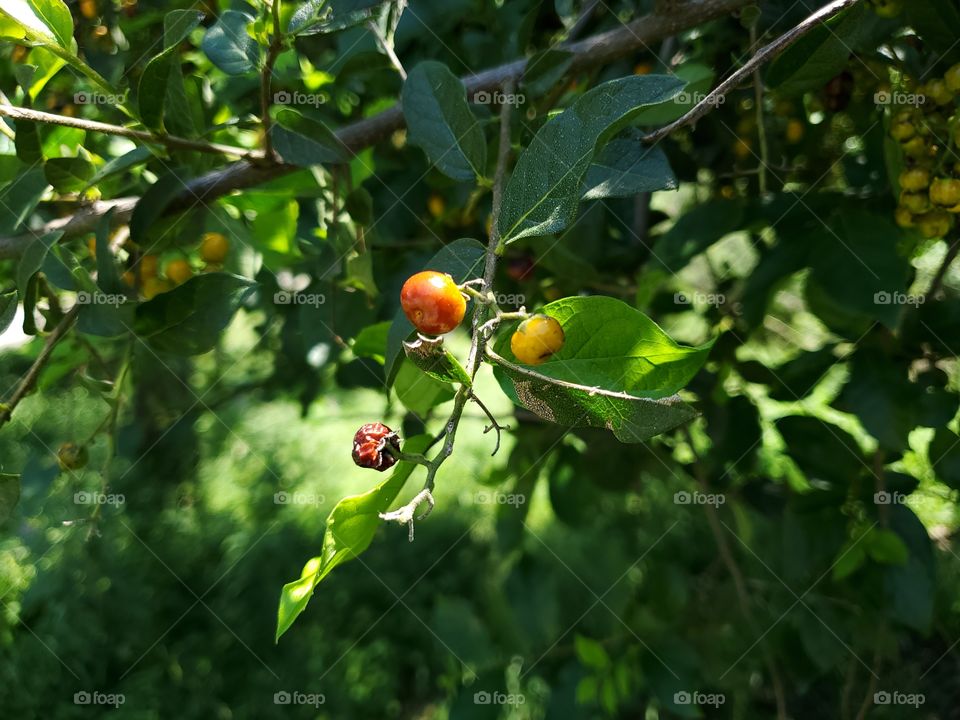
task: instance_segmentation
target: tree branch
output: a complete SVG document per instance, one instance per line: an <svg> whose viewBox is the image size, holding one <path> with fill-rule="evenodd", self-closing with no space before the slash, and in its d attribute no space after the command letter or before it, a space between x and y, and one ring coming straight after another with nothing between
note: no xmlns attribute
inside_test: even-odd
<svg viewBox="0 0 960 720"><path fill-rule="evenodd" d="M609 63L692 27L726 15L750 4L755 0L689 0L671 9L669 14L649 14L623 26L573 42L562 44L557 47L573 54L570 73ZM190 181L185 189L167 208L167 213L175 213L193 205L197 200L210 201L231 192L255 186L302 168L284 163L267 165L245 159ZM105 213L114 207L113 223L117 225L128 224L138 197L126 197L98 203L69 218L60 218L34 230L10 237L0 237L0 259L18 257L26 246L37 238L54 230L62 230L64 239L91 232ZM378 114L343 127L334 134L348 153L356 153L388 136L405 125L401 107L397 105ZM492 91L503 87L508 81L520 79L527 65L527 59L520 59L462 78L469 96L481 90ZM161 142L156 137L150 136L153 142Z"/></svg>
<svg viewBox="0 0 960 720"><path fill-rule="evenodd" d="M162 145L172 149L185 150L207 153L252 160L262 159L262 153L238 147L206 142L164 134L157 134L146 131L135 130L127 127L79 118L59 115L6 104L0 104L0 116L8 117L13 119L76 128L87 131L136 139L146 143Z"/></svg>
<svg viewBox="0 0 960 720"><path fill-rule="evenodd" d="M847 8L856 4L860 0L835 0L809 16L799 24L756 52L750 60L732 74L705 97L687 113L677 120L647 135L644 140L649 143L656 143L682 127L693 124L720 104L727 94L736 88L758 68L770 60L819 25Z"/></svg>

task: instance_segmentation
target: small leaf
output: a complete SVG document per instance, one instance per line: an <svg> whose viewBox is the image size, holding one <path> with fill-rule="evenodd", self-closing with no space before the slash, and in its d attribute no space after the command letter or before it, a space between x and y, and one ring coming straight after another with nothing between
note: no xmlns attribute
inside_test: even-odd
<svg viewBox="0 0 960 720"><path fill-rule="evenodd" d="M344 498L332 510L327 520L321 555L308 561L299 579L285 585L282 590L278 610L276 641L285 633L305 608L316 586L337 566L354 558L368 548L381 522L379 514L387 511L399 494L416 465L408 462L399 462L393 469L389 478L364 494ZM432 436L420 435L405 440L402 451L412 454L422 453L432 441Z"/></svg>
<svg viewBox="0 0 960 720"><path fill-rule="evenodd" d="M875 528L865 540L867 552L873 560L879 563L890 565L906 565L909 555L908 548L898 535L892 531Z"/></svg>
<svg viewBox="0 0 960 720"><path fill-rule="evenodd" d="M253 71L260 63L260 50L258 45L246 30L254 19L246 13L234 10L227 10L220 16L215 24L207 31L202 42L202 49L207 56L220 70L229 75L240 75Z"/></svg>
<svg viewBox="0 0 960 720"><path fill-rule="evenodd" d="M282 159L289 163L304 166L347 162L348 156L343 144L332 131L320 122L307 117L292 109L284 108L277 112L276 118L277 122L271 129L271 136L276 150Z"/></svg>
<svg viewBox="0 0 960 720"><path fill-rule="evenodd" d="M654 263L673 273L677 273L695 257L702 253L725 236L741 228L744 214L744 205L738 201L714 199L694 207L683 213L670 230L658 238L654 246L653 253Z"/></svg>
<svg viewBox="0 0 960 720"><path fill-rule="evenodd" d="M221 331L228 325L238 308L255 289L255 283L244 278L226 273L208 273L193 277L184 284L137 307L134 328L137 334L147 340L150 345L161 351L181 355L194 355L209 351L216 345Z"/></svg>
<svg viewBox="0 0 960 720"><path fill-rule="evenodd" d="M484 175L486 160L486 144L483 131L467 102L464 84L443 63L428 61L417 65L409 74L403 86L401 100L410 142L424 150L431 162L442 172L453 179L470 180Z"/></svg>
<svg viewBox="0 0 960 720"><path fill-rule="evenodd" d="M543 125L525 152L521 155L504 191L502 211L499 220L499 231L505 243L525 237L545 235L561 231L574 220L582 192L583 179L598 149L605 140L627 126L641 110L673 98L682 90L684 83L674 78L651 75L627 77L607 82L585 93L572 106Z"/></svg>
<svg viewBox="0 0 960 720"><path fill-rule="evenodd" d="M15 289L0 295L0 335L12 324L15 317L18 306L18 294Z"/></svg>
<svg viewBox="0 0 960 720"><path fill-rule="evenodd" d="M19 475L3 473L0 473L0 522L5 521L12 513L20 498L21 483Z"/></svg>
<svg viewBox="0 0 960 720"><path fill-rule="evenodd" d="M11 233L17 231L35 209L48 186L44 171L40 166L21 173L0 190L0 233Z"/></svg>
<svg viewBox="0 0 960 720"><path fill-rule="evenodd" d="M18 22L26 31L26 35L53 41L63 49L70 51L73 46L73 21L69 8L62 0L5 0L0 12Z"/></svg>
<svg viewBox="0 0 960 720"><path fill-rule="evenodd" d="M84 157L66 157L64 158L52 158L46 161L44 168L47 181L57 192L63 194L79 192L87 187L96 170L93 164Z"/></svg>
<svg viewBox="0 0 960 720"><path fill-rule="evenodd" d="M143 163L153 157L153 152L148 146L141 146L134 149L117 158L112 159L100 168L97 171L82 190L85 191L106 179L116 174L127 171L131 168Z"/></svg>
<svg viewBox="0 0 960 720"><path fill-rule="evenodd" d="M832 576L833 580L838 581L842 580L857 571L864 563L866 559L866 551L862 540L858 543L846 546L837 557L832 567Z"/></svg>
<svg viewBox="0 0 960 720"><path fill-rule="evenodd" d="M307 0L294 13L287 26L287 33L294 35L308 35L332 32L358 24L372 18L376 8L384 4L386 0Z"/></svg>
<svg viewBox="0 0 960 720"><path fill-rule="evenodd" d="M426 419L434 407L454 398L454 392L450 384L424 372L410 361L405 361L401 365L394 381L393 386L398 398L407 409L422 419Z"/></svg>
<svg viewBox="0 0 960 720"><path fill-rule="evenodd" d="M456 358L450 352L445 349L442 337L428 338L420 336L413 341L403 343L404 350L408 359L421 370L436 379L443 382L470 385L471 381L466 371Z"/></svg>
<svg viewBox="0 0 960 720"><path fill-rule="evenodd" d="M59 241L63 234L61 230L34 239L25 249L20 259L17 269L17 287L22 297L26 297L29 282L39 271L47 254L52 246Z"/></svg>
<svg viewBox="0 0 960 720"><path fill-rule="evenodd" d="M598 642L578 634L576 634L574 639L576 654L581 664L585 667L595 670L603 670L610 666L610 658L603 646Z"/></svg>
<svg viewBox="0 0 960 720"><path fill-rule="evenodd" d="M391 322L385 321L364 328L356 337L351 348L356 357L364 357L374 359L382 365L385 360L388 334L391 326Z"/></svg>

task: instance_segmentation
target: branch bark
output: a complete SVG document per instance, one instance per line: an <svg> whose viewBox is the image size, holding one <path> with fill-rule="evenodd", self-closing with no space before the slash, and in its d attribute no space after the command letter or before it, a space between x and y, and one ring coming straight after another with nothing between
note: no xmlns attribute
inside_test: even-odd
<svg viewBox="0 0 960 720"><path fill-rule="evenodd" d="M692 27L727 15L750 4L755 0L687 0L671 8L668 14L649 14L618 28L558 46L574 55L570 69L572 73L611 62ZM188 182L186 189L168 206L167 213L175 213L191 206L199 199L207 202L234 191L255 186L302 168L280 162L272 165L242 160ZM16 258L35 239L54 230L62 230L66 239L91 232L108 209L115 208L113 222L117 225L128 224L138 197L125 197L97 203L67 218L60 218L23 234L0 238L0 259ZM381 113L345 126L334 134L348 153L355 153L382 140L404 125L402 109L397 105ZM481 90L491 91L502 88L506 82L519 81L526 67L527 59L519 59L463 78L469 96Z"/></svg>

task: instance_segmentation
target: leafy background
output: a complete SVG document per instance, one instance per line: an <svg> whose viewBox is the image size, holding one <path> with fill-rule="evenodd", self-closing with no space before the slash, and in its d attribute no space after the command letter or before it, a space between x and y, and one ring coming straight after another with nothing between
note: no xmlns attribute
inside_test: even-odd
<svg viewBox="0 0 960 720"><path fill-rule="evenodd" d="M877 303L876 293L924 294L944 260L949 242L923 239L896 226L884 108L874 101L896 73L941 73L957 58L958 14L952 1L910 4L897 19L882 19L863 3L800 42L766 69L762 120L770 147L769 194L759 194L757 117L753 88L738 90L692 129L677 133L644 157L627 128L585 169L586 202L566 208L558 224L514 233L497 277L496 291L538 307L575 295L612 296L647 314L684 346L715 344L683 395L700 417L649 442L625 444L603 429L553 426L514 406L488 368L476 391L511 428L497 457L478 407L469 408L453 456L437 478L437 509L409 544L403 527L381 526L366 554L336 569L289 633L274 645L278 591L320 547L326 515L341 496L367 491L376 481L349 461L350 440L359 424L379 418L411 437L440 429L452 394L401 357L397 299L403 279L459 240L485 237L491 197L470 175L495 159L495 110L480 102L448 108L451 125L475 118L460 154L438 159L431 130L410 125L347 162L328 131L401 102L416 101L363 25L303 35L277 59L273 90L323 99L274 109L273 143L285 161L314 165L171 216L162 212L185 181L223 165L216 155L158 149L77 129L16 123L17 146L0 137L0 231L69 214L79 198L143 196L129 225L132 242L174 255L193 252L202 231L224 231L234 243L223 273L206 274L149 304L84 312L0 437L1 503L19 497L0 538L0 705L12 718L85 717L101 709L73 704L78 690L124 694L117 717L251 718L294 717L494 718L775 717L778 686L792 717L953 717L957 695L958 491L957 352L960 277L949 270L941 293L916 306ZM262 8L246 4L85 0L49 18L54 35L0 44L0 89L18 105L116 123L127 121L119 102L86 103L76 94L130 88L123 100L151 128L248 149L257 147L262 26L244 30ZM573 2L412 2L396 28L396 51L410 73L463 75L528 54L544 68L521 84L513 140L527 148L556 109L578 106L602 82L648 75L662 49L688 92L702 91L749 51L741 19L726 17L599 68L567 73L569 58L549 49L573 26L582 8ZM79 237L58 245L53 235L33 243L22 261L0 260L3 288L29 298L38 268L61 294L108 282L109 272ZM0 385L12 389L41 349L27 312L2 336ZM816 3L761 2L755 32L770 38L797 24ZM651 9L652 2L604 2L589 21L588 34L611 29ZM112 434L96 432L112 405L111 379L129 352L128 393ZM54 457L59 444L94 437L87 469L61 473ZM105 474L126 503L93 513L73 496L100 488ZM630 117L635 124L660 125L684 109L675 102ZM280 691L324 694L318 708L274 704ZM921 708L876 704L875 692L923 694ZM326 299L319 305L282 304L274 298L291 287ZM719 708L677 703L677 692L724 695ZM523 704L477 705L476 692L523 695ZM588 145L623 129L611 120L579 139ZM290 24L309 23L312 4L303 3ZM447 344L462 357L468 340L456 333ZM104 224L94 247L102 261L108 234ZM5 291L0 316L11 320L12 294ZM684 500L722 496L717 507Z"/></svg>

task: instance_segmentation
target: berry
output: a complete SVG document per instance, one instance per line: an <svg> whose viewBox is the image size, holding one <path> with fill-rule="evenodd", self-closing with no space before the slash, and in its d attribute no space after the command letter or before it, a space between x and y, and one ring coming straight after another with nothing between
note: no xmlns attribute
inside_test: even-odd
<svg viewBox="0 0 960 720"><path fill-rule="evenodd" d="M146 300L150 300L160 294L168 292L174 288L169 281L155 277L148 277L143 281L141 290L143 295Z"/></svg>
<svg viewBox="0 0 960 720"><path fill-rule="evenodd" d="M899 178L899 182L901 189L907 192L915 192L923 190L930 186L930 173L926 169L920 168L913 168L915 169L906 170L901 173Z"/></svg>
<svg viewBox="0 0 960 720"><path fill-rule="evenodd" d="M900 206L915 214L923 213L930 208L930 197L925 193L912 193L902 192L900 198Z"/></svg>
<svg viewBox="0 0 960 720"><path fill-rule="evenodd" d="M936 210L926 213L915 219L916 225L919 231L924 238L929 239L940 238L946 235L952 227L954 222L953 216L948 212L941 210Z"/></svg>
<svg viewBox="0 0 960 720"><path fill-rule="evenodd" d="M954 98L954 94L949 88L944 80L939 79L935 79L928 82L924 88L923 92L925 96L938 106L942 106L947 105L952 102Z"/></svg>
<svg viewBox="0 0 960 720"><path fill-rule="evenodd" d="M551 317L541 314L532 316L521 323L511 338L511 350L516 358L522 363L530 365L537 365L543 363L563 347L565 338L563 330L558 321Z"/></svg>
<svg viewBox="0 0 960 720"><path fill-rule="evenodd" d="M82 468L87 464L89 456L88 451L86 447L73 442L69 442L61 445L58 449L57 453L58 463L63 470L74 470Z"/></svg>
<svg viewBox="0 0 960 720"><path fill-rule="evenodd" d="M443 197L437 194L432 194L428 199L427 207L430 214L433 218L438 219L445 213L445 202Z"/></svg>
<svg viewBox="0 0 960 720"><path fill-rule="evenodd" d="M400 295L401 305L406 316L419 332L431 335L438 335L448 333L458 326L463 319L466 309L466 300L450 275L434 271L423 271L412 276L404 283Z"/></svg>
<svg viewBox="0 0 960 720"><path fill-rule="evenodd" d="M805 125L799 120L793 119L788 122L786 130L786 138L789 144L797 144L802 140L805 133Z"/></svg>
<svg viewBox="0 0 960 720"><path fill-rule="evenodd" d="M156 255L149 254L143 256L139 262L139 271L141 280L145 281L149 278L154 278L158 275L159 263L159 257Z"/></svg>
<svg viewBox="0 0 960 720"><path fill-rule="evenodd" d="M953 66L945 73L944 80L948 89L955 93L960 92L960 63Z"/></svg>
<svg viewBox="0 0 960 720"><path fill-rule="evenodd" d="M895 220L898 226L902 228L910 228L914 226L914 216L908 208L900 206L895 210Z"/></svg>
<svg viewBox="0 0 960 720"><path fill-rule="evenodd" d="M960 180L945 178L935 178L931 184L929 190L929 196L932 203L937 206L950 208L960 204Z"/></svg>
<svg viewBox="0 0 960 720"><path fill-rule="evenodd" d="M912 121L908 119L898 119L891 125L890 133L891 137L896 140L902 142L908 141L916 135L916 128Z"/></svg>
<svg viewBox="0 0 960 720"><path fill-rule="evenodd" d="M200 251L201 258L207 263L215 264L219 264L223 263L229 253L230 245L229 241L222 233L211 232L203 235L201 242Z"/></svg>
<svg viewBox="0 0 960 720"><path fill-rule="evenodd" d="M376 422L363 425L354 435L352 454L353 461L359 466L374 469L381 472L387 470L397 462L397 457L386 448L392 448L399 451L399 439L396 433L384 424Z"/></svg>
<svg viewBox="0 0 960 720"><path fill-rule="evenodd" d="M166 267L165 273L168 279L178 285L182 284L188 280L193 276L193 271L189 263L183 259L176 259L169 262Z"/></svg>

